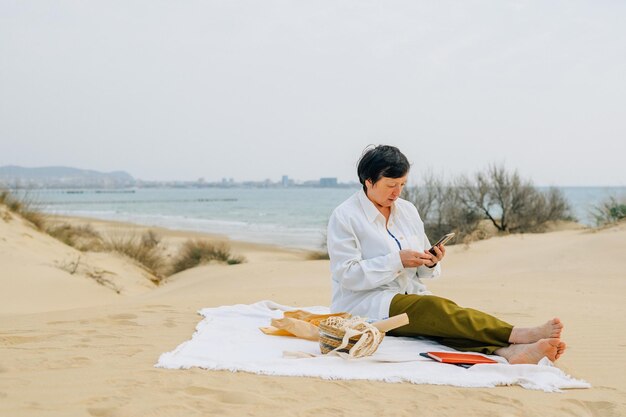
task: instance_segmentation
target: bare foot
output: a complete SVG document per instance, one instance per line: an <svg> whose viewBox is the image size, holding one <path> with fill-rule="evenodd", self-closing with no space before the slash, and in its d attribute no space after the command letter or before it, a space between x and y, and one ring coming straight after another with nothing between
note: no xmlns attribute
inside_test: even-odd
<svg viewBox="0 0 626 417"><path fill-rule="evenodd" d="M509 343L527 344L536 342L542 339L549 338L560 338L563 326L559 318L553 318L542 325L529 328L522 328L514 327L509 338Z"/></svg>
<svg viewBox="0 0 626 417"><path fill-rule="evenodd" d="M513 344L507 347L499 349L494 353L505 358L512 364L536 364L544 357L548 357L551 361L555 361L565 350L565 343L560 341L558 338L550 338L546 339L542 339L536 342L528 344Z"/></svg>
<svg viewBox="0 0 626 417"><path fill-rule="evenodd" d="M557 353L555 357L555 359L557 359L563 354L566 349L566 343L561 341L557 347Z"/></svg>

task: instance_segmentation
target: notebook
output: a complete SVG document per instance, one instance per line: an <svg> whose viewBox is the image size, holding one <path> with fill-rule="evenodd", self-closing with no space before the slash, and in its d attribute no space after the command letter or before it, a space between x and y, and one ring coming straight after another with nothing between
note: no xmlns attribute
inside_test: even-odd
<svg viewBox="0 0 626 417"><path fill-rule="evenodd" d="M481 355L468 353L446 352L424 352L419 355L440 362L468 367L475 364L494 364L499 362Z"/></svg>

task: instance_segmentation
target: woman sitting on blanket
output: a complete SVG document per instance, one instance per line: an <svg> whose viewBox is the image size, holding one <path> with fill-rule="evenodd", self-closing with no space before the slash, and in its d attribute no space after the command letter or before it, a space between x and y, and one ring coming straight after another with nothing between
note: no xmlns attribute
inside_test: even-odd
<svg viewBox="0 0 626 417"><path fill-rule="evenodd" d="M423 223L415 206L409 202L399 198L408 176L410 165L406 157L396 147L380 145L365 151L358 164L358 177L364 187L336 208L329 221L327 237L332 276L332 311L344 311L375 320L407 312L411 323L388 333L395 336L422 336L432 338L440 343L459 350L499 355L505 358L511 363L536 363L545 356L554 361L562 355L566 346L560 339L563 326L557 317L540 326L529 328L516 327L484 312L459 306L451 300L431 295L420 279L437 277L441 272L440 262L445 256L445 248L442 244L434 248L435 256L429 252L430 244L425 234Z"/></svg>

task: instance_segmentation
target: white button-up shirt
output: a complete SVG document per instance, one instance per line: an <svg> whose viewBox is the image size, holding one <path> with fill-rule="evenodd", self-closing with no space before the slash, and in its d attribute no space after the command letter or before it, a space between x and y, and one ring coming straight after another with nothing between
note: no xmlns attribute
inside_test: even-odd
<svg viewBox="0 0 626 417"><path fill-rule="evenodd" d="M345 312L376 320L388 317L391 300L397 294L430 294L420 279L438 277L441 272L439 264L432 268L424 266L409 268L403 266L399 254L400 248L423 252L431 247L424 231L424 226L416 208L412 203L398 198L391 207L391 213L387 224L384 216L367 197L364 191L360 190L336 208L329 219L327 240L332 278L332 293L331 312Z"/></svg>

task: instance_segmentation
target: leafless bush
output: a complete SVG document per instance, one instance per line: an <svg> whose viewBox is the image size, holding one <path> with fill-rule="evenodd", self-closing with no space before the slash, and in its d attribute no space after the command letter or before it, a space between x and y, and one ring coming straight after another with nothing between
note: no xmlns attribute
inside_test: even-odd
<svg viewBox="0 0 626 417"><path fill-rule="evenodd" d="M421 185L405 190L404 197L416 205L424 222L427 235L432 239L437 239L443 234L453 231L457 233L457 242L481 239L489 236L489 231L482 225L485 219L489 221L497 231L514 233L535 232L544 231L550 222L572 219L570 206L561 192L554 187L545 192L538 190L531 181L522 179L516 171L509 172L502 166L492 165L485 171L476 173L472 176L462 176L448 182L430 173L425 176Z"/></svg>
<svg viewBox="0 0 626 417"><path fill-rule="evenodd" d="M502 166L492 165L486 171L476 173L473 178L461 177L457 182L460 199L464 206L479 213L491 222L498 231L517 233L544 231L549 222L564 220L572 220L570 207L562 193L557 188L552 188L544 193L535 188L531 181L522 179L516 171L509 172Z"/></svg>
<svg viewBox="0 0 626 417"><path fill-rule="evenodd" d="M451 184L445 182L442 176L438 176L431 172L424 176L421 185L404 189L403 197L415 204L424 223L425 231L430 240L434 241L446 233L454 232L458 235L450 244L456 243L467 240L472 235L471 239L476 239L474 235L481 217L476 211L464 206L460 200L457 188Z"/></svg>
<svg viewBox="0 0 626 417"><path fill-rule="evenodd" d="M558 221L569 221L573 220L570 207L562 192L553 187L544 192L537 190L531 195L527 210L514 213L518 216L516 226L510 228L510 232L541 232L545 231L550 223Z"/></svg>
<svg viewBox="0 0 626 417"><path fill-rule="evenodd" d="M446 195L446 185L442 177L434 174L431 170L424 175L421 185L412 187L408 187L403 190L402 198L412 202L418 209L421 217L424 222L430 222L436 217L440 217L439 209Z"/></svg>

